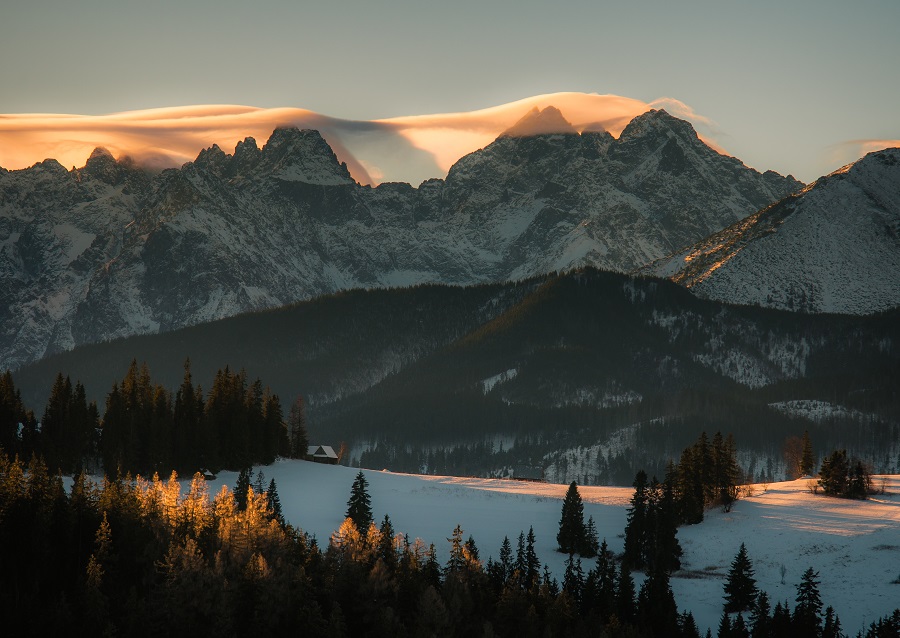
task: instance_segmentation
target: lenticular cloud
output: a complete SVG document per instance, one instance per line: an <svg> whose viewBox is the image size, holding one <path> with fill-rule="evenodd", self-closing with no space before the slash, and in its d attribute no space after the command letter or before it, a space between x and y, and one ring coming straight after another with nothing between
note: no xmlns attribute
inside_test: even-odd
<svg viewBox="0 0 900 638"><path fill-rule="evenodd" d="M303 109L289 108L265 109L233 105L206 105L165 108L93 116L58 114L28 114L0 115L0 166L9 169L23 168L48 158L55 158L65 166L81 166L94 148L105 147L116 157L127 156L153 168L175 167L194 159L200 150L215 144L229 152L236 142L250 136L264 144L275 127L288 126L318 129L342 162L346 162L353 177L365 185L389 181L405 181L416 185L425 179L444 176L452 164L464 155L485 146L535 108L556 107L577 131L604 129L617 136L631 119L653 107L663 107L700 125L709 126L709 121L693 112L690 107L668 97L649 103L620 96L576 93L558 93L537 96L494 107L470 112L409 116L367 121L337 119Z"/></svg>

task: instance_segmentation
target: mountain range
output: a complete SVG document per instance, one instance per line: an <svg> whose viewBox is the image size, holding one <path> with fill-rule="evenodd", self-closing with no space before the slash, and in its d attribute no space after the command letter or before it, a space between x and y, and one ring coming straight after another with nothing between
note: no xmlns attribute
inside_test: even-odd
<svg viewBox="0 0 900 638"><path fill-rule="evenodd" d="M518 279L586 265L627 272L676 252L803 188L797 180L770 172L760 173L702 143L690 124L657 109L634 118L617 138L602 130L575 132L556 108L548 107L531 113L490 145L458 160L445 179L428 180L416 187L398 182L360 187L317 131L278 128L261 149L251 137L239 142L231 155L214 145L180 168L154 173L98 148L81 169L67 170L52 159L18 171L0 171L0 278L0 368L13 368L77 345L132 335L161 332L258 309L271 308L344 289L400 286L421 283L474 284Z"/></svg>
<svg viewBox="0 0 900 638"><path fill-rule="evenodd" d="M859 161L818 180L806 188L651 266L647 270L661 276L668 276L700 296L735 303L753 304L805 312L863 314L886 310L900 305L900 149L895 148L869 154Z"/></svg>

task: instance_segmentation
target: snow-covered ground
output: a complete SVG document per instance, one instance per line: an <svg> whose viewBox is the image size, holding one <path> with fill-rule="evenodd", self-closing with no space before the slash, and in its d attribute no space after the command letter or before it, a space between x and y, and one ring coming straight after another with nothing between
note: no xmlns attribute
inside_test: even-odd
<svg viewBox="0 0 900 638"><path fill-rule="evenodd" d="M837 610L845 631L851 634L900 605L900 584L892 584L900 575L900 475L885 478L886 493L863 502L828 498L808 492L806 480L754 486L755 494L738 502L730 513L709 511L703 524L679 528L679 538L684 550L683 569L672 577L672 586L680 609L691 609L701 629L717 626L721 612L723 579L741 543L746 543L759 586L767 591L773 604L787 599L793 606L798 580L808 566L819 571L823 601ZM365 470L376 520L388 513L396 530L435 544L441 561L448 559L448 538L457 524L474 537L483 559L497 556L504 534L515 544L519 532L534 526L538 555L561 580L565 556L554 551L565 485L484 479L408 475ZM287 521L316 536L323 547L343 518L351 485L358 469L282 460L262 469L267 481L274 477ZM631 487L580 487L586 516L593 516L601 538L605 537L612 551L620 553ZM234 486L237 474L223 471L209 487L213 494L223 485ZM875 487L881 487L881 477L875 477ZM784 585L780 572L785 567ZM593 563L586 561L585 572Z"/></svg>

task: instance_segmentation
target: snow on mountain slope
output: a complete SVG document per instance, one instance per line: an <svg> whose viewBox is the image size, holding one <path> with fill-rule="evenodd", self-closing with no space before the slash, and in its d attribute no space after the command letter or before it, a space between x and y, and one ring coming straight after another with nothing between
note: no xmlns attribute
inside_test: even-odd
<svg viewBox="0 0 900 638"><path fill-rule="evenodd" d="M802 191L735 224L680 253L655 263L648 270L683 284L700 296L730 302L804 311L869 314L900 305L900 149L886 149L869 155L855 163L819 180Z"/></svg>
<svg viewBox="0 0 900 638"><path fill-rule="evenodd" d="M626 272L690 244L802 186L796 180L749 169L732 157L720 155L701 142L689 124L658 110L636 117L617 140L605 132L574 133L556 108L531 113L522 126L528 130L563 129L561 133L515 137L507 135L456 163L445 180L428 180L418 187L388 182L376 188L358 186L317 131L278 128L262 149L249 137L228 154L215 146L201 152L194 162L152 176L98 148L83 169L67 171L51 160L21 171L0 172L0 274L4 283L0 318L0 368L12 368L78 344L176 328L355 287L368 288L426 282L467 284L516 279L587 264Z"/></svg>
<svg viewBox="0 0 900 638"><path fill-rule="evenodd" d="M758 585L769 593L772 604L787 599L793 604L801 574L809 567L819 572L822 600L836 609L846 632L853 634L867 623L896 609L900 548L900 477L886 477L886 494L877 494L867 501L835 499L809 493L805 480L754 486L754 495L738 501L730 513L710 509L702 524L681 527L677 533L684 551L683 569L673 575L671 583L680 610L691 610L701 630L716 628L722 612L724 578L742 542L746 544ZM555 551L561 504L568 486L503 480L407 475L365 470L376 521L388 514L396 531L434 543L442 563L449 558L448 538L457 524L475 540L483 559L497 557L504 535L514 543L519 532L534 527L538 557L549 566L556 578L563 579L565 556ZM321 547L342 522L356 469L284 460L262 469L267 479L275 478L286 520L317 537ZM631 487L580 487L586 518L593 515L599 534L618 555L623 551L622 539ZM224 471L209 486L213 495L223 484L233 488L238 474ZM785 566L784 585L779 571ZM643 575L634 573L639 585ZM594 565L586 561L585 571Z"/></svg>

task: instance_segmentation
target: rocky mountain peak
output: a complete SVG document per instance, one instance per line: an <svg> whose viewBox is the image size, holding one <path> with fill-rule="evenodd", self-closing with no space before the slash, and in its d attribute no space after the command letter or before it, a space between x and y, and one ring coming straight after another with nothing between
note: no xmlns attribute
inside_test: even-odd
<svg viewBox="0 0 900 638"><path fill-rule="evenodd" d="M121 177L122 168L113 156L110 151L103 147L97 147L93 151L86 162L82 170L82 175L113 185L119 182Z"/></svg>
<svg viewBox="0 0 900 638"><path fill-rule="evenodd" d="M229 163L230 157L218 145L214 144L212 146L201 151L194 162L194 165L207 171L219 175L223 175Z"/></svg>
<svg viewBox="0 0 900 638"><path fill-rule="evenodd" d="M230 174L234 175L239 174L244 174L250 171L259 163L261 156L261 151L258 146L256 140L252 137L246 137L243 141L239 141L236 146L232 159L230 170Z"/></svg>
<svg viewBox="0 0 900 638"><path fill-rule="evenodd" d="M331 148L318 131L293 127L276 128L261 152L261 160L272 177L285 181L294 181L325 185L352 184L354 182L345 164L340 162Z"/></svg>
<svg viewBox="0 0 900 638"><path fill-rule="evenodd" d="M511 127L501 134L501 137L526 137L550 134L577 134L577 130L568 122L559 109L551 105L542 110L535 107L520 119Z"/></svg>
<svg viewBox="0 0 900 638"><path fill-rule="evenodd" d="M663 135L675 134L686 140L700 141L692 125L688 122L672 116L663 109L652 109L634 118L625 128L619 139L624 142L657 137Z"/></svg>

